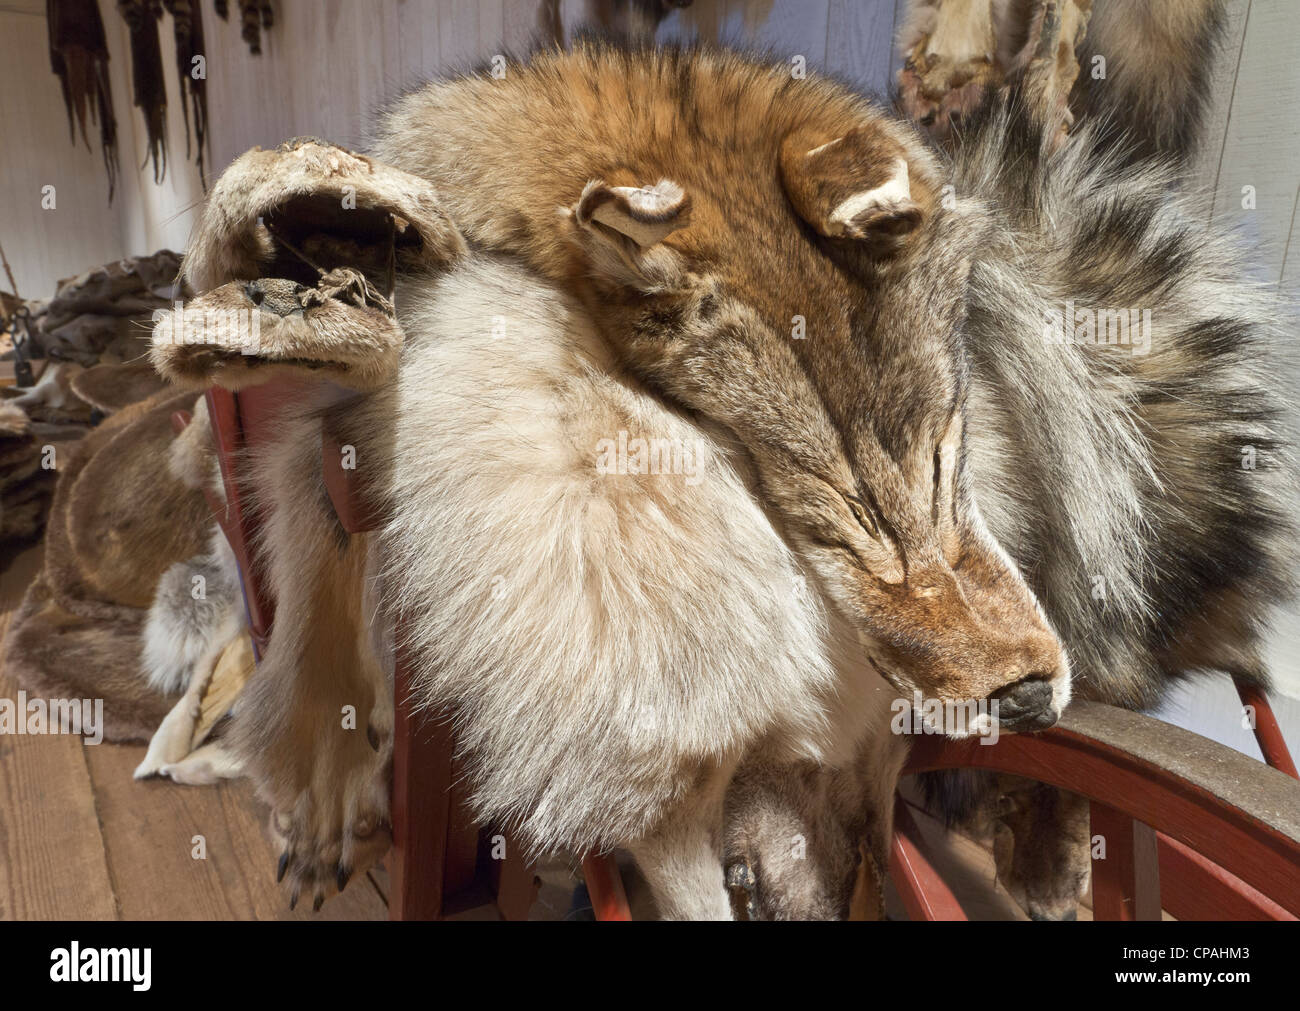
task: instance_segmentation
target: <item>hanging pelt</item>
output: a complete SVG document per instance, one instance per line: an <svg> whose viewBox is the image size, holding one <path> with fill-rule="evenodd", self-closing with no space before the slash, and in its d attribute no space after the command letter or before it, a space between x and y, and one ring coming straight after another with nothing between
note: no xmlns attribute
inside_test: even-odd
<svg viewBox="0 0 1300 1011"><path fill-rule="evenodd" d="M163 0L164 6L173 19L177 66L186 141L186 158L191 157L190 112L192 107L194 126L194 142L197 149L196 160L202 186L206 192L205 147L207 131L206 70L199 76L195 75L196 57L201 64L206 59L201 8L197 0Z"/></svg>
<svg viewBox="0 0 1300 1011"><path fill-rule="evenodd" d="M86 114L88 108L92 123L98 120L102 153L109 180L109 202L113 198L118 168L116 124L112 109L111 89L107 71L109 58L104 28L96 0L47 0L47 20L52 70L59 78L69 120L70 134L74 144L78 126L86 145L90 146L86 131Z"/></svg>
<svg viewBox="0 0 1300 1011"><path fill-rule="evenodd" d="M157 25L162 15L162 0L118 0L118 9L129 27L134 97L134 103L141 111L145 119L148 141L147 160L152 159L155 183L161 183L166 171L167 149L165 128L166 92Z"/></svg>
<svg viewBox="0 0 1300 1011"><path fill-rule="evenodd" d="M271 0L239 0L241 20L241 34L253 55L261 54L261 31L270 29L274 23L274 15ZM219 5L218 12L224 18L221 10L227 6L223 3Z"/></svg>

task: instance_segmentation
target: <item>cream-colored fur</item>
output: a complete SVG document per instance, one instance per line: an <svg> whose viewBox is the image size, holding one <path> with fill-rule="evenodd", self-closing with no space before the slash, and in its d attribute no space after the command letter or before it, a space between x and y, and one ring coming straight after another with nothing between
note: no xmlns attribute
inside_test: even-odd
<svg viewBox="0 0 1300 1011"><path fill-rule="evenodd" d="M385 589L415 665L417 692L430 709L453 711L458 743L470 757L476 813L511 827L533 848L587 851L627 845L636 853L666 916L716 916L727 912L721 869L722 797L733 768L760 749L773 762L849 763L888 693L865 663L831 655L827 608L751 491L748 459L730 440L665 406L617 367L586 313L554 288L509 261L475 257L436 280L416 280L399 290L397 304L408 338L397 383L354 408L341 429L357 439L359 469L385 474L393 518L384 531ZM598 446L620 434L695 449L698 473L599 473Z"/></svg>

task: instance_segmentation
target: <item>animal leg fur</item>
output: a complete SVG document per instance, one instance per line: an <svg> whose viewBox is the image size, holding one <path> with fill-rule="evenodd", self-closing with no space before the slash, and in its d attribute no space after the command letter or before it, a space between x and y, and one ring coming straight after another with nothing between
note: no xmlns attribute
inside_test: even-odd
<svg viewBox="0 0 1300 1011"><path fill-rule="evenodd" d="M734 765L710 774L704 785L663 821L656 831L628 846L656 899L661 920L731 920L732 914L722 866L723 799Z"/></svg>
<svg viewBox="0 0 1300 1011"><path fill-rule="evenodd" d="M276 600L276 618L267 651L240 699L231 734L233 750L272 811L271 824L283 847L278 874L287 878L293 905L304 891L313 894L315 907L358 872L363 872L389 849L388 803L393 721L391 687L372 636L377 604L368 590L370 536L345 534L330 508L319 471L320 425L311 418L285 424L286 437L263 464L270 469L255 486L272 489L266 540L267 567Z"/></svg>

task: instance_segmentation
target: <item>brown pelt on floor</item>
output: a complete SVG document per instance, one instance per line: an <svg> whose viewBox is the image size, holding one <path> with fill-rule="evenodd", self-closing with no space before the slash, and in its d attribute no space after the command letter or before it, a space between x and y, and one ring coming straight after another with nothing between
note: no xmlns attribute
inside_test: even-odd
<svg viewBox="0 0 1300 1011"><path fill-rule="evenodd" d="M27 592L6 639L3 663L27 692L47 698L103 698L105 738L112 740L148 740L174 701L149 688L141 672L141 634L158 579L168 566L203 552L211 525L211 511L202 493L183 484L168 468L172 412L193 409L196 395L166 390L119 410L77 444L58 465L59 476L47 526L42 569Z"/></svg>

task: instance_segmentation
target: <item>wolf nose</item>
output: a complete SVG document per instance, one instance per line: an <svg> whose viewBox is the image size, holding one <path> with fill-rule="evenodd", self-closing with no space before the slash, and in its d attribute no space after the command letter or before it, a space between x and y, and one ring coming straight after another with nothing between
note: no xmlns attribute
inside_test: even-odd
<svg viewBox="0 0 1300 1011"><path fill-rule="evenodd" d="M1041 730L1053 725L1059 716L1053 704L1053 690L1049 681L1036 677L1030 677L1000 689L989 697L997 703L996 713L1000 727L1004 730L1014 732Z"/></svg>

